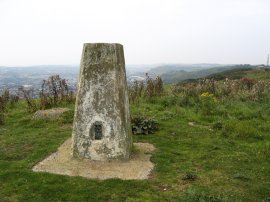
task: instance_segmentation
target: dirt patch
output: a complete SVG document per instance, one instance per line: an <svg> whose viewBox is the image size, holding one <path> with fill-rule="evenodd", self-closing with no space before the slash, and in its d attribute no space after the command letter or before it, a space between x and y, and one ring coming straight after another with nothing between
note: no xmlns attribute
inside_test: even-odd
<svg viewBox="0 0 270 202"><path fill-rule="evenodd" d="M40 110L36 112L35 113L32 118L36 120L38 120L43 119L41 120L48 119L56 119L60 117L63 113L69 110L68 108L55 108L51 109L45 110Z"/></svg>
<svg viewBox="0 0 270 202"><path fill-rule="evenodd" d="M58 151L52 154L48 157L34 166L32 170L36 172L46 172L58 174L62 175L75 176L79 176L89 178L101 179L118 178L127 180L132 179L147 179L150 173L154 167L154 164L150 161L151 153L155 150L154 146L148 143L134 143L134 153L129 161L114 161L106 162L74 159L71 155L71 139L67 139L58 149Z"/></svg>

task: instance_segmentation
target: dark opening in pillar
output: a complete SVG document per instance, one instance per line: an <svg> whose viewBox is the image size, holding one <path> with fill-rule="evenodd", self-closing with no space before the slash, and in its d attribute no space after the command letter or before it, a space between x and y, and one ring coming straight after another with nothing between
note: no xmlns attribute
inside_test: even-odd
<svg viewBox="0 0 270 202"><path fill-rule="evenodd" d="M101 122L95 122L92 127L92 132L94 133L93 135L95 140L101 140L103 136L102 131L102 126Z"/></svg>

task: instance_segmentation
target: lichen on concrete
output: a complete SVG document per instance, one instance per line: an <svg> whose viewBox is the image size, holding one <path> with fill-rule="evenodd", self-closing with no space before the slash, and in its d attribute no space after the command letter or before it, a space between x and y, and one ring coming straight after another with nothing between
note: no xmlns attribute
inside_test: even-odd
<svg viewBox="0 0 270 202"><path fill-rule="evenodd" d="M72 139L72 153L75 158L87 159L104 161L114 159L121 159L126 160L130 158L132 142L128 97L123 46L119 44L107 44L103 43L91 44L84 44L81 62L80 71L80 75L76 103ZM94 127L99 122L101 126ZM101 132L102 138L99 138Z"/></svg>

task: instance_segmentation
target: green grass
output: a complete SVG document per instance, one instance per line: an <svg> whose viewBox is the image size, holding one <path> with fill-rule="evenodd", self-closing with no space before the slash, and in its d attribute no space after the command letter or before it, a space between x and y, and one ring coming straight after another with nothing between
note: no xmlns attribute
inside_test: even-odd
<svg viewBox="0 0 270 202"><path fill-rule="evenodd" d="M154 134L143 136L134 136L134 142L148 142L154 144L157 149L151 159L156 164L149 180L128 180L112 179L103 181L86 179L81 177L72 177L43 173L35 173L30 170L34 165L56 150L71 134L74 106L72 105L66 106L73 110L64 114L59 121L35 121L31 119L31 114L27 112L25 103L20 103L9 109L6 115L6 124L0 127L0 201L262 201L270 197L270 109L267 103L229 101L218 103L218 108L216 113L212 115L204 115L199 107L180 107L171 102L163 104L167 97L160 99L154 99L151 103L143 102L130 106L132 114L150 117L156 119L160 125L160 130ZM187 173L194 173L198 178L194 180L183 180ZM194 122L193 127L188 123Z"/></svg>
<svg viewBox="0 0 270 202"><path fill-rule="evenodd" d="M264 79L262 80L266 79L269 80L270 78L270 72L269 70L267 71L253 70L255 71L248 71L247 73L247 77L255 79Z"/></svg>

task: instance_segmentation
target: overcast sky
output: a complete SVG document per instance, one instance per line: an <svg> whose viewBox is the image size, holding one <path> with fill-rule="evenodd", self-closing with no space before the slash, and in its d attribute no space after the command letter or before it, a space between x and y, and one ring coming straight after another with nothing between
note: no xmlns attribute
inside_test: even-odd
<svg viewBox="0 0 270 202"><path fill-rule="evenodd" d="M79 64L82 50L83 43L105 42L120 43L124 45L126 62L128 64L181 63L242 63L258 64L266 63L266 58L270 50L270 0L0 0L0 66L50 64Z"/></svg>

